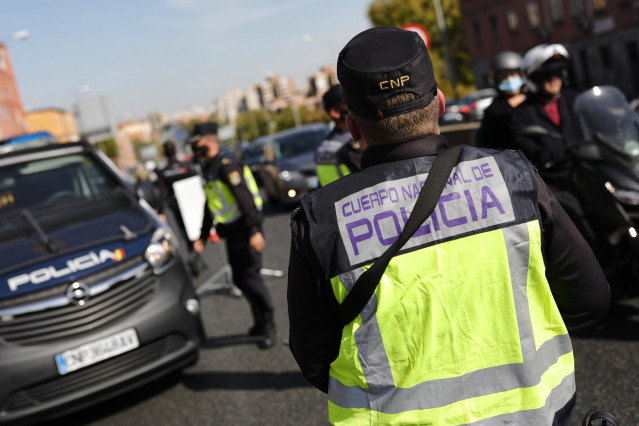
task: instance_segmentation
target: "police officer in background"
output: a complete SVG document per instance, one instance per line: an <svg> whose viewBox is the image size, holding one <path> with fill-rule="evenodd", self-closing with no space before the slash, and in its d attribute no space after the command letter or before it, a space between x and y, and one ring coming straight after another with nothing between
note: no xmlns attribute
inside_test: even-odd
<svg viewBox="0 0 639 426"><path fill-rule="evenodd" d="M521 73L521 55L512 51L505 51L497 54L491 59L489 75L489 81L496 89L498 94L484 113L478 135L478 145L486 148L501 149L512 148L513 142L510 129L512 115L516 107L524 101L526 97L523 91L524 82Z"/></svg>
<svg viewBox="0 0 639 426"><path fill-rule="evenodd" d="M361 161L362 151L357 142L352 140L351 135L346 126L345 118L349 114L344 101L341 85L337 84L332 86L323 96L323 105L326 112L334 123L334 127L328 137L317 149L315 156L317 175L320 186L324 186L341 177L361 169Z"/></svg>
<svg viewBox="0 0 639 426"><path fill-rule="evenodd" d="M177 224L178 230L187 246L189 251L188 256L188 262L192 275L198 277L201 269L206 269L206 265L198 253L193 253L193 248L191 244L175 194L173 184L176 182L196 175L197 173L193 165L189 162L181 161L177 158L177 148L175 142L171 141L166 141L163 145L163 150L166 160L166 164L161 168L156 170L157 179L156 183L159 196L159 201L156 209L162 221L168 223L164 213L168 210L171 211Z"/></svg>
<svg viewBox="0 0 639 426"><path fill-rule="evenodd" d="M254 323L247 333L251 336L260 337L259 346L264 349L272 347L275 343L276 335L273 306L270 294L260 274L262 263L262 254L265 244L261 226L262 220L260 213L262 202L257 185L248 167L235 159L226 158L221 155L217 135L218 125L214 122L196 124L192 133L193 151L203 166L202 171L206 181L205 188L207 202L204 208L204 217L200 238L194 242L194 249L200 254L202 250L214 221L218 235L226 240L226 248L234 282L247 298L253 315Z"/></svg>
<svg viewBox="0 0 639 426"><path fill-rule="evenodd" d="M329 396L329 422L343 424L569 424L575 396L573 352L567 330L594 324L606 314L610 298L608 284L592 252L533 167L519 152L464 147L434 212L390 262L372 297L356 319L345 324L340 321L340 306L364 271L396 240L414 205L417 191L437 156L448 147L437 123L446 101L437 86L428 50L418 34L393 27L376 27L358 34L342 49L336 65L348 109L347 126L364 151L361 172L340 178L340 184L306 194L293 214L288 286L290 348L306 379Z"/></svg>

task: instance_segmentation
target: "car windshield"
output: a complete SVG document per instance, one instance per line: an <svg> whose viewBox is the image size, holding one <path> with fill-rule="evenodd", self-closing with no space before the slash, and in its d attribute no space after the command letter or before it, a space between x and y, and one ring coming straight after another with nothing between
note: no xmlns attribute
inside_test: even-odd
<svg viewBox="0 0 639 426"><path fill-rule="evenodd" d="M242 160L246 162L248 160L256 160L264 155L264 150L263 143L254 143L247 146L242 150Z"/></svg>
<svg viewBox="0 0 639 426"><path fill-rule="evenodd" d="M274 138L274 147L277 158L285 159L309 153L313 153L329 133L328 127L315 129L306 131L297 132L279 137Z"/></svg>
<svg viewBox="0 0 639 426"><path fill-rule="evenodd" d="M118 187L116 180L103 169L96 164L95 160L87 155L75 154L62 157L57 157L34 160L0 168L0 215L12 211L30 208L64 199L79 198L94 198L102 193L108 192Z"/></svg>

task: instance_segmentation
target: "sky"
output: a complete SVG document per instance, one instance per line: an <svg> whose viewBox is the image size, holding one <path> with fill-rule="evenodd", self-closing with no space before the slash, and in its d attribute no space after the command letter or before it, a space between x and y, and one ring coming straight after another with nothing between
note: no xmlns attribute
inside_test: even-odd
<svg viewBox="0 0 639 426"><path fill-rule="evenodd" d="M335 65L339 51L355 34L372 26L367 15L370 0L48 0L0 0L0 40L7 45L25 110L52 107L70 110L73 102L83 96L110 96L117 121L144 118L155 109L170 114L195 106L208 106L232 88L246 89L249 85L263 81L270 74L292 77L300 89L310 76L326 65ZM31 36L25 40L13 40L11 35L20 30L28 30Z"/></svg>

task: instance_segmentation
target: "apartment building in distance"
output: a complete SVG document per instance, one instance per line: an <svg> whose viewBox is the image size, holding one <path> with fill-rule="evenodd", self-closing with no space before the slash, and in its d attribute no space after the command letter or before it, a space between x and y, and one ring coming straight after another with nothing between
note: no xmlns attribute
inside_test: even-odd
<svg viewBox="0 0 639 426"><path fill-rule="evenodd" d="M570 80L576 88L583 89L596 85L610 84L619 87L629 99L639 97L639 80L638 76L639 62L639 0L460 0L477 88L488 87L487 74L490 59L499 51L510 50L523 54L536 45L544 43L561 43L567 48L571 57Z"/></svg>
<svg viewBox="0 0 639 426"><path fill-rule="evenodd" d="M0 140L20 135L27 132L27 125L22 104L16 82L8 51L6 45L0 42Z"/></svg>
<svg viewBox="0 0 639 426"><path fill-rule="evenodd" d="M336 69L331 66L326 66L316 73L309 78L310 92L310 96L316 96L320 97L332 86L339 83L337 76Z"/></svg>
<svg viewBox="0 0 639 426"><path fill-rule="evenodd" d="M46 131L52 134L58 142L72 142L80 139L74 115L70 112L59 108L42 108L25 112L26 119L28 124L28 132L35 132Z"/></svg>

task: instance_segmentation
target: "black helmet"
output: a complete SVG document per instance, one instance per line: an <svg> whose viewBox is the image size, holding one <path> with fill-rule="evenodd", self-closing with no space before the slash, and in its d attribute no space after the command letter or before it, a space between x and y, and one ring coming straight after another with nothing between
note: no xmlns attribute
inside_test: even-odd
<svg viewBox="0 0 639 426"><path fill-rule="evenodd" d="M342 86L339 83L330 87L328 91L326 91L322 98L324 110L328 113L330 110L332 108L340 102L344 101Z"/></svg>
<svg viewBox="0 0 639 426"><path fill-rule="evenodd" d="M518 53L511 51L504 51L497 54L491 59L489 67L490 69L488 77L490 85L497 85L499 82L499 74L503 72L514 71L521 72L521 67L522 57Z"/></svg>

